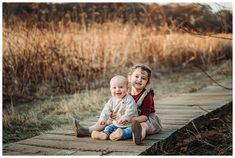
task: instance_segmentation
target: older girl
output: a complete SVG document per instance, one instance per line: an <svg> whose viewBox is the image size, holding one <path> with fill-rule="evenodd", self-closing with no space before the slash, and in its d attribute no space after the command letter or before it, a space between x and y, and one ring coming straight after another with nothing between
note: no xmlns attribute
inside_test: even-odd
<svg viewBox="0 0 235 158"><path fill-rule="evenodd" d="M146 136L147 135L154 134L160 132L162 129L162 125L160 120L155 113L155 109L153 97L154 97L154 93L152 89L150 89L145 88L149 85L151 76L151 69L146 65L138 64L140 65L136 65L131 68L128 75L128 79L131 85L131 89L130 93L136 102L138 107L139 115L139 116L133 118L132 121L132 130L133 142L137 145L141 144L141 142Z"/></svg>

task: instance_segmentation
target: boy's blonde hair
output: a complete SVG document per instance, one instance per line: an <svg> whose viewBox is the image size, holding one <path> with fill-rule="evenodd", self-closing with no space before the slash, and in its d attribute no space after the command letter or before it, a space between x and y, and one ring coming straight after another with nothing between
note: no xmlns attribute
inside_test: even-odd
<svg viewBox="0 0 235 158"><path fill-rule="evenodd" d="M110 83L111 85L111 82L115 80L119 80L123 82L124 84L128 85L128 81L126 77L121 75L115 75L115 76L111 78Z"/></svg>
<svg viewBox="0 0 235 158"><path fill-rule="evenodd" d="M147 84L149 84L151 76L152 71L150 67L144 64L138 64L136 65L135 65L129 69L128 76L128 77L131 76L134 71L138 68L139 68L143 71L146 71L148 75L148 79Z"/></svg>

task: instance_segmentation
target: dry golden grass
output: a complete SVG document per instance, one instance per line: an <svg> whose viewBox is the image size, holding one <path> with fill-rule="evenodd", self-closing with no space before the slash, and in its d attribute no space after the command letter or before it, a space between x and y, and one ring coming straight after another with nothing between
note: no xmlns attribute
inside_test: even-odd
<svg viewBox="0 0 235 158"><path fill-rule="evenodd" d="M232 41L217 38L196 36L191 34L182 34L176 33L164 34L152 30L141 25L123 24L118 22L108 23L101 24L95 24L85 27L72 23L66 26L60 25L56 27L53 25L48 25L48 29L39 29L35 27L28 29L23 24L19 24L15 29L3 27L3 93L10 96L33 96L54 95L62 93L74 93L82 89L99 87L103 85L102 79L106 80L113 75L119 73L126 74L127 68L136 63L147 63L155 70L165 71L174 68L180 68L191 59L194 58L194 64L205 65L217 62L222 59L232 58ZM232 38L232 34L221 34L218 36L228 37Z"/></svg>

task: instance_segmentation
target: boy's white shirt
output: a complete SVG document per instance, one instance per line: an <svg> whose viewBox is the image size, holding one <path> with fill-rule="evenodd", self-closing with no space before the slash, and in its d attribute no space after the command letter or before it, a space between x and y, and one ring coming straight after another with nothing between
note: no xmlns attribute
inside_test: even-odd
<svg viewBox="0 0 235 158"><path fill-rule="evenodd" d="M105 105L103 109L99 118L99 122L100 121L106 122L109 118L112 113L115 112L116 116L116 118L111 122L118 127L126 127L130 126L130 119L134 116L138 116L138 112L136 103L132 96L128 94L125 97L120 100L119 100L115 97L111 97L107 103ZM123 115L125 118L129 123L125 125L116 124L118 123L116 121L122 117Z"/></svg>

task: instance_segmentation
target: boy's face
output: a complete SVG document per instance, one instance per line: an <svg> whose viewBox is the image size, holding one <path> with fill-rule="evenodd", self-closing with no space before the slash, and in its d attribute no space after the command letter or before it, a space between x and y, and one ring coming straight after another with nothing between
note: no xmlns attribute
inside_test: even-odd
<svg viewBox="0 0 235 158"><path fill-rule="evenodd" d="M142 90L147 86L148 80L148 75L147 71L144 71L140 68L138 68L135 70L134 71L130 77L129 80L131 84L131 86L137 90Z"/></svg>
<svg viewBox="0 0 235 158"><path fill-rule="evenodd" d="M110 85L111 95L117 98L117 99L121 99L127 94L128 90L128 88L127 81L121 79L115 78L117 79L111 80Z"/></svg>

